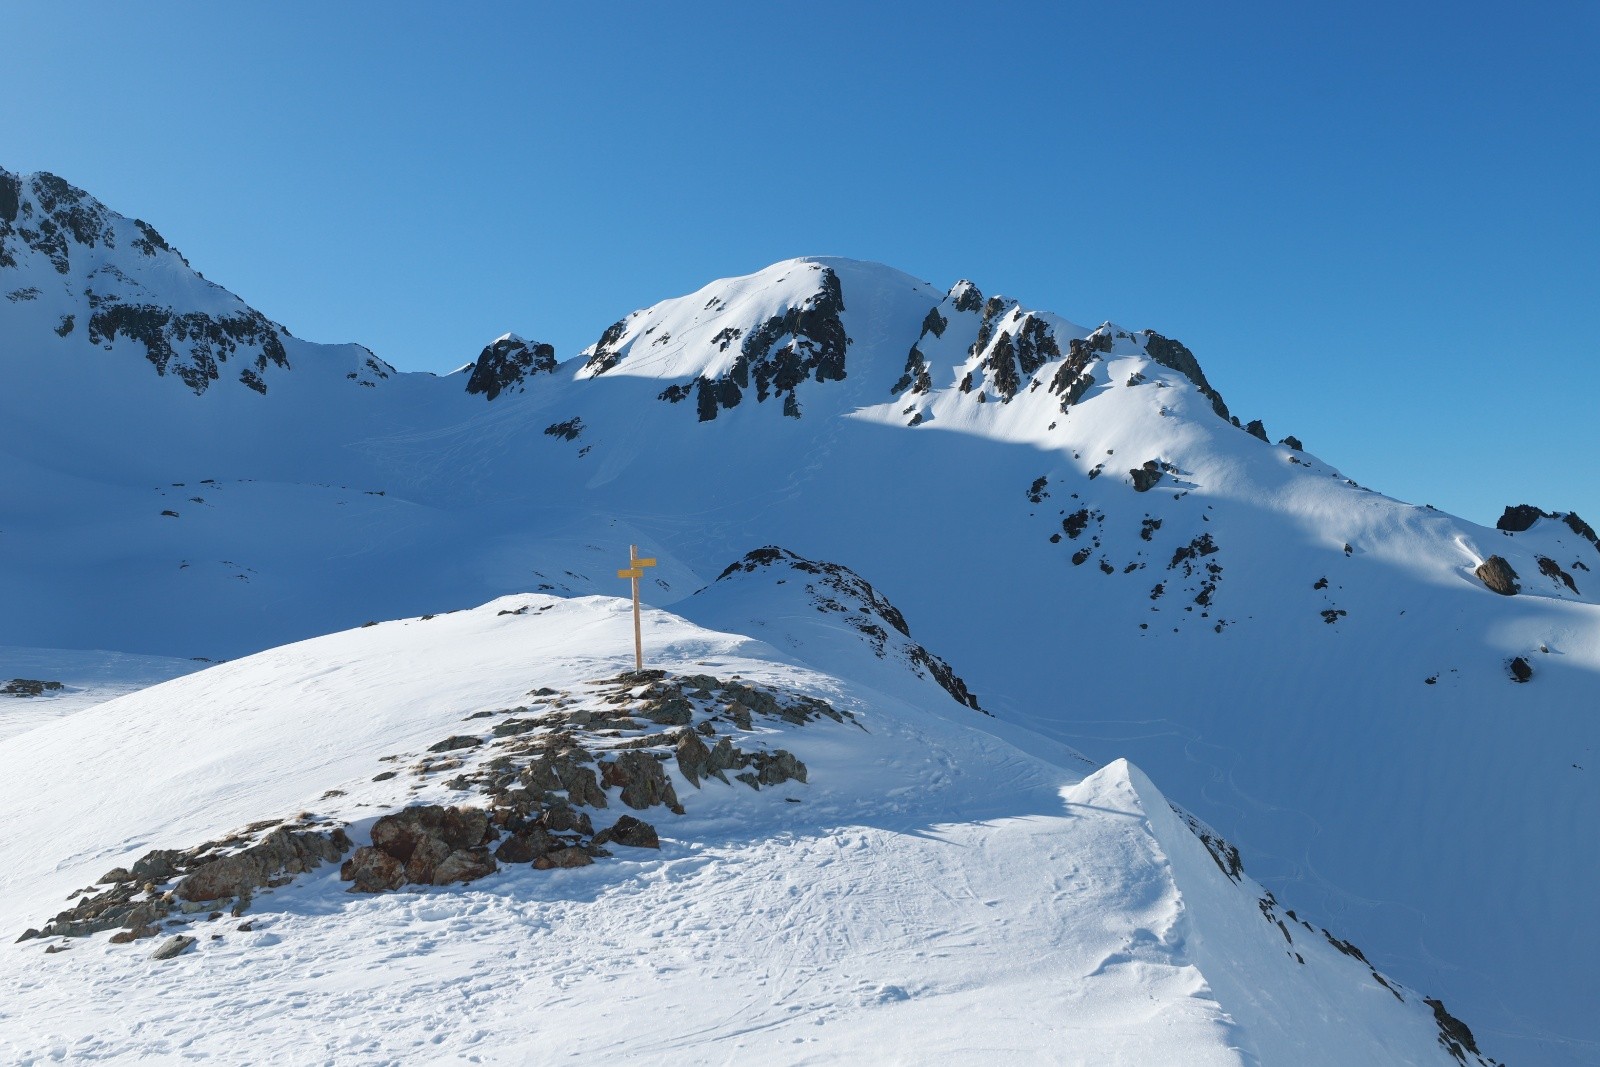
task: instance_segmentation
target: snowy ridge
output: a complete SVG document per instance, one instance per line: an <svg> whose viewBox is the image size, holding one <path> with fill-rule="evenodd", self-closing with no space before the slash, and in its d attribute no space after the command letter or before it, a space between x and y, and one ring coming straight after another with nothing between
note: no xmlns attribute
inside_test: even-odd
<svg viewBox="0 0 1600 1067"><path fill-rule="evenodd" d="M46 329L62 342L48 347L66 350L88 370L99 362L85 357L84 343L109 350L120 357L141 354L158 376L176 378L198 396L226 377L263 396L271 379L292 367L288 332L224 289L204 279L148 223L116 214L89 194L48 173L19 176L0 168L0 288L7 301L0 309L0 330L12 338L44 338ZM347 378L369 386L390 376L394 370L368 352Z"/></svg>
<svg viewBox="0 0 1600 1067"><path fill-rule="evenodd" d="M1451 1063L1433 1013L1410 990L1379 988L1367 968L1312 935L1288 943L1247 879L1235 884L1139 771L1120 761L1083 780L1077 758L1035 738L1032 755L974 725L986 721L950 700L928 704L793 665L762 644L649 612L651 661L691 679L712 673L825 701L853 719L718 733L779 739L807 761L808 779L765 789L689 779L665 762L686 814L657 813L661 849L622 848L582 869L541 871L510 863L468 885L352 895L329 863L258 894L238 917L214 900L167 923L196 942L171 963L148 963L153 938L117 946L96 935L47 958L39 939L7 946L2 1017L33 1021L0 1029L13 1061L228 1053L243 1039L262 1057L320 1055L361 1062L445 1053L511 1063L598 1047L628 1057L775 1057L825 1063L935 1055L960 1063L1069 1047L1074 1058L1198 1063L1329 1062ZM533 735L488 727L525 722L571 723L608 707L581 694L627 661L593 652L626 641L625 601L517 596L453 615L389 622L286 647L164 684L0 744L0 757L22 774L6 797L8 867L0 877L0 920L13 926L55 909L66 892L153 848L182 848L279 817L310 826L342 825L361 844L380 815L406 803L462 803L472 794L413 755L464 729L509 741ZM107 810L59 771L87 764L125 784L122 803ZM878 678L905 692L928 693L907 670L878 668ZM191 708L193 727L173 733L172 708ZM211 1025L219 1001L237 1020L227 1032ZM186 995L160 995L174 978Z"/></svg>

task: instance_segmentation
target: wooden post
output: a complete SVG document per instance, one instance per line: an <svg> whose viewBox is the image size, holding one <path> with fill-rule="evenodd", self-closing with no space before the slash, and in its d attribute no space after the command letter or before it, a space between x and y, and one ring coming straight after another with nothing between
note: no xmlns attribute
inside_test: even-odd
<svg viewBox="0 0 1600 1067"><path fill-rule="evenodd" d="M639 581L643 576L643 568L656 566L656 558L642 558L638 556L637 545L630 545L630 568L616 571L618 578L628 578L631 582L636 671L642 670L642 647Z"/></svg>

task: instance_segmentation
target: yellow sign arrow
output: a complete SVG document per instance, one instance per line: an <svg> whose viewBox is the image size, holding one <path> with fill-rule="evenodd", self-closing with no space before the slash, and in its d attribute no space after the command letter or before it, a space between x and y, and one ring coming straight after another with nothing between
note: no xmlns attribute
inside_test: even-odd
<svg viewBox="0 0 1600 1067"><path fill-rule="evenodd" d="M656 558L631 559L632 566L636 568L643 567L652 567L657 565Z"/></svg>
<svg viewBox="0 0 1600 1067"><path fill-rule="evenodd" d="M643 571L636 569L617 570L617 577L624 579L637 579L643 577Z"/></svg>

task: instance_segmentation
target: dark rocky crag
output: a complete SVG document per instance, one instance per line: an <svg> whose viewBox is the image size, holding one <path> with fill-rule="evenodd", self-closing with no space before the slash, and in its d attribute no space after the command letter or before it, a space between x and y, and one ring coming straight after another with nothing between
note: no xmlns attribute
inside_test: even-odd
<svg viewBox="0 0 1600 1067"><path fill-rule="evenodd" d="M1210 400L1214 412L1225 420L1230 419L1229 411L1220 394L1210 385L1192 352L1179 342L1161 335L1151 329L1143 332L1145 351L1158 363L1184 375Z"/></svg>
<svg viewBox="0 0 1600 1067"><path fill-rule="evenodd" d="M265 394L268 367L288 369L289 363L282 339L288 331L240 301L233 312L185 310L152 302L150 292L113 263L111 253L143 259L173 259L187 272L190 265L147 222L124 219L84 191L47 172L22 177L0 169L0 269L19 268L25 257L38 256L74 288L71 295L81 302L81 311L65 317L55 331L60 338L70 336L79 317L86 319L88 340L110 349L119 338L136 343L159 375L179 378L196 396L204 393L230 363L238 368L238 379L253 391Z"/></svg>
<svg viewBox="0 0 1600 1067"><path fill-rule="evenodd" d="M504 392L521 392L529 380L541 374L554 373L557 363L554 347L549 344L525 341L514 335L506 335L486 346L474 363L466 387L467 394L483 395L490 402Z"/></svg>

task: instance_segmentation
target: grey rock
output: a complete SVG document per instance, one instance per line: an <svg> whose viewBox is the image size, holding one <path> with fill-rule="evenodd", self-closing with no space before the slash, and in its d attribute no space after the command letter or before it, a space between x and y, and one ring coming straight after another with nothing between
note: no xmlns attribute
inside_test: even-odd
<svg viewBox="0 0 1600 1067"><path fill-rule="evenodd" d="M196 938L185 935L174 935L160 945L151 956L151 960L164 960L171 959L183 953L197 943Z"/></svg>

